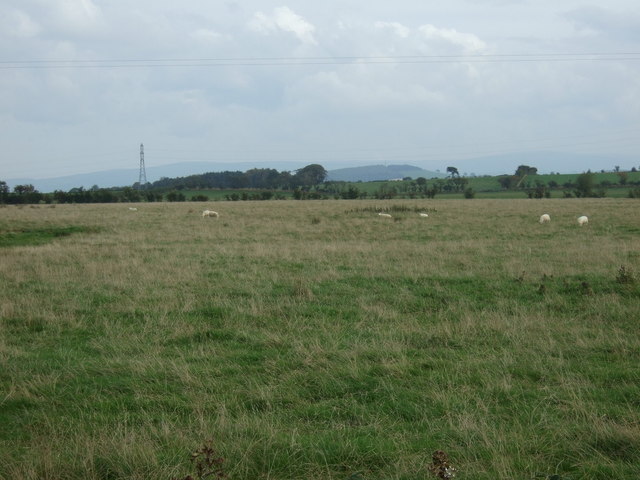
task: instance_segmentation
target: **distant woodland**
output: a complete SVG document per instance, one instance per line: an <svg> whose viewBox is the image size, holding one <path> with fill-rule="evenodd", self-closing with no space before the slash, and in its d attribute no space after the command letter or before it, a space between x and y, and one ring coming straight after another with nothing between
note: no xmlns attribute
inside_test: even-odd
<svg viewBox="0 0 640 480"><path fill-rule="evenodd" d="M640 198L640 173L635 167L629 171L621 171L617 166L613 171L596 173L589 171L579 174L538 174L537 168L525 165L518 166L513 175L470 177L461 176L455 166L446 167L447 177L427 179L423 177L363 182L326 181L327 172L321 164L311 164L292 173L287 171L279 172L274 169L251 169L244 172L238 171L211 172L174 178L164 178L144 185L136 184L132 186L104 188L73 188L68 191L57 190L50 193L39 192L31 185L17 185L11 190L5 181L0 181L0 204L154 202L229 200L266 200L291 198L301 200L315 199L412 198L434 198L438 195L457 195L469 199L475 198L477 194L493 193L497 198L506 197L510 198L525 197L536 199L556 197L567 198L605 197L613 192L619 197Z"/></svg>

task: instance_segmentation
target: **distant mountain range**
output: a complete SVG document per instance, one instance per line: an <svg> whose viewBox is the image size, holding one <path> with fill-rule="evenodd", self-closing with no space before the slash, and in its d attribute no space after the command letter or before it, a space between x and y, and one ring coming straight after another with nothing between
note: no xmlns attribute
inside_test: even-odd
<svg viewBox="0 0 640 480"><path fill-rule="evenodd" d="M46 193L61 190L65 191L79 187L90 188L96 185L101 188L107 188L117 186L131 186L139 180L139 169L113 169L115 170L102 171L43 179L18 178L14 179L0 179L6 181L11 188L16 185L33 184L38 191ZM300 169L306 165L295 163L280 163L278 167L262 166L251 163L186 162L157 166L145 167L147 181L152 183L164 177L171 178L182 177L210 172L231 171L244 171L254 168L276 168L280 171Z"/></svg>
<svg viewBox="0 0 640 480"><path fill-rule="evenodd" d="M594 155L554 152L524 152L480 157L442 162L441 172L425 169L419 166L407 165L372 165L330 169L340 164L323 164L328 171L328 180L341 181L367 181L400 179L406 177L416 178L421 177L427 178L444 177L447 166L455 166L461 175L489 175L514 174L519 165L528 165L537 168L539 173L577 173L588 171L613 170L616 165L625 170L640 166L640 158L611 155ZM42 179L25 178L3 179L11 189L16 185L33 184L38 191L46 193L56 190L66 191L78 187L90 188L95 185L101 188L107 188L117 186L130 186L138 181L139 169L119 169ZM294 171L307 165L299 162L280 162L276 165L262 165L248 162L238 163L188 162L146 167L147 180L152 183L163 177L174 178L210 172L231 171L244 171L254 168L273 168L279 171Z"/></svg>
<svg viewBox="0 0 640 480"><path fill-rule="evenodd" d="M422 169L418 167L409 165L370 165L364 166L338 169L328 171L327 180L334 181L347 181L351 182L401 179L407 177L414 178L423 177L428 179L433 178L441 178L447 175L437 172Z"/></svg>
<svg viewBox="0 0 640 480"><path fill-rule="evenodd" d="M25 178L5 180L11 189L16 185L32 184L39 191L45 193L57 190L68 191L73 188L81 187L88 189L96 185L101 188L107 188L117 186L130 186L137 182L139 177L139 169L120 169L44 179L33 179ZM327 180L356 182L361 181L386 180L400 179L406 177L415 178L419 177L432 178L446 176L440 173L426 170L410 165L371 165L367 166L329 170ZM256 166L255 164L195 162L182 163L146 168L146 177L149 182L154 182L164 177L173 178L205 173L210 172L233 171L244 171L254 168L274 168L267 166ZM294 171L305 166L300 164L279 164L278 171Z"/></svg>

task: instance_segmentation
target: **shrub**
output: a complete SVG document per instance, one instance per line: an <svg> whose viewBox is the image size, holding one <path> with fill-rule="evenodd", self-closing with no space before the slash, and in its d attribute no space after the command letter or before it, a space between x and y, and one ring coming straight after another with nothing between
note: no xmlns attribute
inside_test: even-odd
<svg viewBox="0 0 640 480"><path fill-rule="evenodd" d="M631 269L626 268L625 266L621 266L618 271L618 273L616 277L616 281L621 284L631 284L635 283L635 277Z"/></svg>

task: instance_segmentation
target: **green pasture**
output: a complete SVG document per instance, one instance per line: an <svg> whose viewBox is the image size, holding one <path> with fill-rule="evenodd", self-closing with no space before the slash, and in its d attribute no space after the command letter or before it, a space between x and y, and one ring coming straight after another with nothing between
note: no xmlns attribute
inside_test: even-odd
<svg viewBox="0 0 640 480"><path fill-rule="evenodd" d="M234 194L241 195L244 193L250 196L256 192L249 190L219 190L212 189L208 190L185 190L182 192L185 196L187 201L191 201L194 197L205 196L211 201L229 201L228 196ZM471 186L475 192L475 198L480 199L527 199L528 197L526 190L492 190L488 191L480 189L475 190L475 187ZM360 184L348 184L358 187L360 191L367 192L369 198L373 198L376 192L380 191L380 185L384 184L387 189L393 187L395 182L368 182ZM616 187L606 189L606 197L613 198L628 198L630 189L627 187ZM461 192L452 193L442 192L436 195L436 200L449 199L463 199L465 195ZM550 198L559 199L564 198L564 190L560 189L550 191ZM275 194L283 195L286 199L292 199L292 191L276 191L273 198L270 200L275 200ZM401 198L408 195L401 192L397 196ZM334 198L334 194L326 194L327 197ZM243 201L241 197L238 201ZM347 202L352 200L343 200Z"/></svg>
<svg viewBox="0 0 640 480"><path fill-rule="evenodd" d="M191 454L211 444L226 478L238 480L422 480L436 477L430 470L434 450L445 451L459 479L497 479L600 480L640 478L640 220L637 199L448 199L429 200L257 201L215 203L220 218L201 218L202 204L189 202L136 204L137 212L122 204L67 205L0 208L0 480L76 479L80 480L221 478L197 473ZM551 224L538 224L541 213L551 214ZM579 228L576 217L589 215L589 224Z"/></svg>

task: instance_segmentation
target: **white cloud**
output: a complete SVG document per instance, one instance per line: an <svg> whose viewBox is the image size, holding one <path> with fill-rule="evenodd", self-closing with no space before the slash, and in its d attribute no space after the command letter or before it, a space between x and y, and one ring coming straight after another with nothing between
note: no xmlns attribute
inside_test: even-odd
<svg viewBox="0 0 640 480"><path fill-rule="evenodd" d="M54 2L39 2L49 10L51 22L59 29L72 34L81 34L94 33L104 28L103 16L101 8L95 5L92 0L57 0Z"/></svg>
<svg viewBox="0 0 640 480"><path fill-rule="evenodd" d="M41 30L40 25L35 21L26 13L18 9L3 7L0 6L0 29L5 35L24 39L36 36Z"/></svg>
<svg viewBox="0 0 640 480"><path fill-rule="evenodd" d="M227 36L220 33L209 29L204 28L200 28L195 30L190 33L190 37L195 40L201 42L205 44L216 44L225 39Z"/></svg>
<svg viewBox="0 0 640 480"><path fill-rule="evenodd" d="M291 93L295 97L294 101L304 105L315 104L315 108L319 107L323 109L328 106L333 110L342 111L354 109L361 111L392 110L410 110L428 107L441 107L446 101L445 95L441 92L434 89L429 85L404 78L396 72L390 71L386 72L374 71L364 68L354 67L355 71L333 71L321 72L306 78L294 87Z"/></svg>
<svg viewBox="0 0 640 480"><path fill-rule="evenodd" d="M430 24L419 26L419 31L426 40L432 45L436 45L438 49L443 48L448 51L452 49L461 50L465 53L480 53L486 49L486 44L479 38L475 35L470 33L461 33L454 29L438 28Z"/></svg>
<svg viewBox="0 0 640 480"><path fill-rule="evenodd" d="M387 22L379 21L374 24L376 28L384 29L388 29L392 31L396 35L402 38L406 38L410 36L411 30L407 27L397 22Z"/></svg>
<svg viewBox="0 0 640 480"><path fill-rule="evenodd" d="M256 12L251 20L249 21L248 26L251 30L265 34L269 34L278 30L294 34L300 41L306 44L316 45L317 42L314 36L315 28L313 25L287 7L283 6L275 8L272 14L268 15L262 12Z"/></svg>

